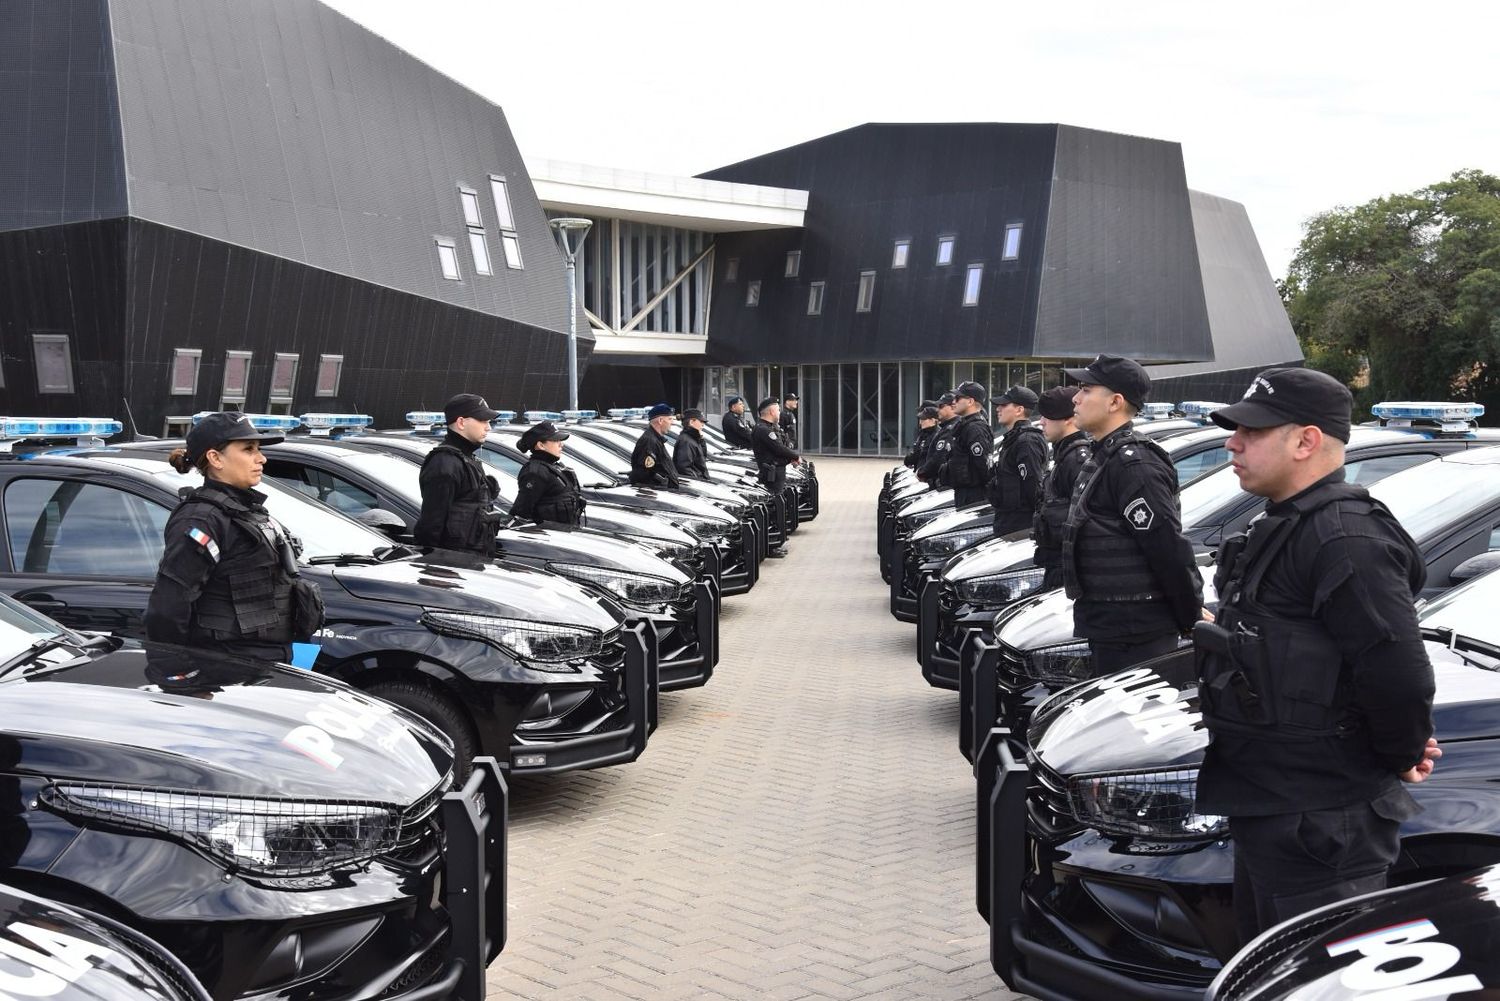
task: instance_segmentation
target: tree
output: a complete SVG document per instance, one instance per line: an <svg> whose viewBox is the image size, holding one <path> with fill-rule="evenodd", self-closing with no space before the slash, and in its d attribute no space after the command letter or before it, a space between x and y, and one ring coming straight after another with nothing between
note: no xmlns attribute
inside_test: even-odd
<svg viewBox="0 0 1500 1001"><path fill-rule="evenodd" d="M1359 206L1336 208L1310 219L1287 278L1278 285L1309 365L1339 378L1354 389L1360 411L1382 399L1458 399L1483 401L1492 415L1500 409L1500 177L1468 169L1443 182L1409 193L1379 198Z"/></svg>

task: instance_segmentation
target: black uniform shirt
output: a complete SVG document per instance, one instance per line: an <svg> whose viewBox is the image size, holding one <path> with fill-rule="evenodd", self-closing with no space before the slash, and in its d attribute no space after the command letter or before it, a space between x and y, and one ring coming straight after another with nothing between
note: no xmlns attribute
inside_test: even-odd
<svg viewBox="0 0 1500 1001"><path fill-rule="evenodd" d="M1037 545L1036 563L1046 567L1061 567L1062 528L1066 518L1068 505L1076 488L1079 476L1089 455L1087 433L1076 430L1053 445L1053 465L1044 480L1038 502L1040 515L1034 537Z"/></svg>
<svg viewBox="0 0 1500 1001"><path fill-rule="evenodd" d="M1006 533L1031 528L1040 493L1041 484L1047 461L1047 442L1039 427L1023 420L1010 427L1001 438L994 466L991 471L990 499L995 508L997 528ZM1003 477L1014 485L1014 490L1001 490Z"/></svg>
<svg viewBox="0 0 1500 1001"><path fill-rule="evenodd" d="M445 451L435 452L424 463L419 479L422 501L420 513L414 529L415 540L419 545L439 547L443 545L445 524L453 504L463 502L481 502L488 499L484 491L484 473L475 454L480 446L449 429L442 442L464 453L466 460Z"/></svg>
<svg viewBox="0 0 1500 1001"><path fill-rule="evenodd" d="M929 445L926 458L918 469L918 477L933 487L945 486L945 469L951 450L953 432L959 418L954 417L939 423Z"/></svg>
<svg viewBox="0 0 1500 1001"><path fill-rule="evenodd" d="M751 430L743 416L732 411L726 411L722 418L721 427L727 441L730 445L745 448L751 448Z"/></svg>
<svg viewBox="0 0 1500 1001"><path fill-rule="evenodd" d="M585 505L576 475L572 470L561 464L560 459L550 453L538 450L532 452L528 462L519 473L517 496L511 508L511 514L514 518L539 522L552 521L565 524L577 524Z"/></svg>
<svg viewBox="0 0 1500 1001"><path fill-rule="evenodd" d="M974 412L959 418L951 431L950 446L943 482L955 488L962 495L955 500L961 506L982 501L984 497L984 485L988 477L991 455L994 448L993 430L981 412Z"/></svg>
<svg viewBox="0 0 1500 1001"><path fill-rule="evenodd" d="M632 451L629 482L634 485L676 489L679 485L679 477L675 465L666 448L665 437L649 425L641 435Z"/></svg>
<svg viewBox="0 0 1500 1001"><path fill-rule="evenodd" d="M784 482L786 465L798 459L798 453L781 442L779 426L767 420L758 420L752 432L752 443L757 463L761 468L761 484L778 490Z"/></svg>
<svg viewBox="0 0 1500 1001"><path fill-rule="evenodd" d="M673 448L673 463L680 476L706 480L710 478L707 463L707 453L701 432L691 427L684 427L679 434Z"/></svg>
<svg viewBox="0 0 1500 1001"><path fill-rule="evenodd" d="M780 411L779 422L784 442L789 446L795 449L798 445L797 422L797 412L784 406Z"/></svg>
<svg viewBox="0 0 1500 1001"><path fill-rule="evenodd" d="M903 461L905 466L914 470L918 469L926 459L932 438L936 435L936 425L924 428L919 427L916 432L912 444Z"/></svg>
<svg viewBox="0 0 1500 1001"><path fill-rule="evenodd" d="M1321 809L1380 799L1399 809L1404 799L1397 774L1419 763L1433 728L1431 709L1435 688L1433 672L1419 632L1414 602L1425 581L1425 567L1399 526L1386 517L1352 512L1336 501L1302 518L1276 555L1259 588L1258 602L1272 613L1296 619L1316 618L1343 653L1345 670L1351 672L1354 704L1365 725L1365 733L1300 742L1254 741L1215 733L1201 773L1199 793L1205 809L1223 810L1225 815L1260 815ZM1280 515L1297 502L1298 496L1266 506L1268 516ZM1342 468L1308 490L1329 482L1343 482Z"/></svg>

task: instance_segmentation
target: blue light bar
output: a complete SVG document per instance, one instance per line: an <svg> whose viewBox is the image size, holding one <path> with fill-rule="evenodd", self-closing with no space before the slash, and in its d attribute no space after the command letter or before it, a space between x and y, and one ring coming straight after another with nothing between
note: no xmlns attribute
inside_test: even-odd
<svg viewBox="0 0 1500 1001"><path fill-rule="evenodd" d="M536 410L526 410L523 415L524 420L533 423L546 420L555 421L559 421L563 419L563 414L559 412Z"/></svg>
<svg viewBox="0 0 1500 1001"><path fill-rule="evenodd" d="M1213 411L1225 408L1227 404L1215 402L1199 401L1185 401L1178 404L1177 410L1186 417L1199 417L1206 418Z"/></svg>
<svg viewBox="0 0 1500 1001"><path fill-rule="evenodd" d="M310 428L337 428L366 427L373 423L373 419L370 415L359 414L321 413L315 412L301 415L299 423Z"/></svg>
<svg viewBox="0 0 1500 1001"><path fill-rule="evenodd" d="M607 411L608 416L614 419L624 420L644 418L649 412L649 408L641 407L633 407L629 408L614 408Z"/></svg>
<svg viewBox="0 0 1500 1001"><path fill-rule="evenodd" d="M583 409L579 410L564 410L561 412L563 419L574 421L584 421L596 419L598 415L597 410L589 409Z"/></svg>
<svg viewBox="0 0 1500 1001"><path fill-rule="evenodd" d="M288 415L281 415L259 414L243 414L256 429L266 431L293 431L303 425L299 418ZM202 411L192 415L192 422L195 426L214 411Z"/></svg>
<svg viewBox="0 0 1500 1001"><path fill-rule="evenodd" d="M1464 421L1475 420L1485 414L1485 405L1474 403L1440 402L1403 402L1383 402L1371 408L1373 416L1386 420L1413 420Z"/></svg>
<svg viewBox="0 0 1500 1001"><path fill-rule="evenodd" d="M104 438L120 433L124 428L121 422L108 419L86 418L30 418L0 417L0 438L10 439L31 438L97 437Z"/></svg>
<svg viewBox="0 0 1500 1001"><path fill-rule="evenodd" d="M415 427L430 427L434 425L442 425L446 423L444 413L440 411L410 411L405 416L406 421Z"/></svg>
<svg viewBox="0 0 1500 1001"><path fill-rule="evenodd" d="M1172 413L1173 407L1172 403L1160 402L1154 403L1146 403L1140 413L1141 416L1147 419L1157 419L1169 417Z"/></svg>
<svg viewBox="0 0 1500 1001"><path fill-rule="evenodd" d="M491 420L491 424L515 422L516 417L516 411L512 410L497 410L497 416Z"/></svg>

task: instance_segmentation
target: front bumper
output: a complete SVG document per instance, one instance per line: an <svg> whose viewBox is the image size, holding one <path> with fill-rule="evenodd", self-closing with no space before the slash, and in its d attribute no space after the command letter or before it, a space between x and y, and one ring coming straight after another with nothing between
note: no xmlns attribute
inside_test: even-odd
<svg viewBox="0 0 1500 1001"><path fill-rule="evenodd" d="M935 557L919 556L908 540L899 536L893 542L890 561L891 573L888 581L890 590L889 605L891 614L900 622L919 622L920 594L926 580L937 577L952 554Z"/></svg>
<svg viewBox="0 0 1500 1001"><path fill-rule="evenodd" d="M735 532L728 537L721 552L721 570L720 579L721 597L743 594L752 590L759 578L760 560L764 553L764 536L754 518L746 518Z"/></svg>
<svg viewBox="0 0 1500 1001"><path fill-rule="evenodd" d="M986 637L991 637L994 618L1000 607L982 606L960 600L951 587L944 584L940 578L927 576L923 579L918 600L918 658L924 678L934 687L960 691L960 654L970 632L976 630Z"/></svg>
<svg viewBox="0 0 1500 1001"><path fill-rule="evenodd" d="M659 674L659 687L662 692L702 686L708 682L718 661L718 586L713 580L704 577L694 586L692 595L674 605L670 613L659 617L657 622Z"/></svg>
<svg viewBox="0 0 1500 1001"><path fill-rule="evenodd" d="M1106 996L1145 1001L1163 998L1199 999L1236 945L1231 906L1232 858L1226 842L1144 845L1132 850L1090 829L1071 830L1049 814L1058 797L1057 777L1035 772L1008 729L991 729L976 764L977 792L976 898L980 912L989 923L991 964L1010 989L1042 997L1086 1001Z"/></svg>

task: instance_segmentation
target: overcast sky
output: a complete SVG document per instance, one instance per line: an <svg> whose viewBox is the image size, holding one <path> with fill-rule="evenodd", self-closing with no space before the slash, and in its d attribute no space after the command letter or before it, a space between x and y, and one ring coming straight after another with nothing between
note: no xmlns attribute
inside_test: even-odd
<svg viewBox="0 0 1500 1001"><path fill-rule="evenodd" d="M1274 276L1283 276L1307 218L1321 210L1435 182L1466 166L1500 173L1500 6L1490 2L1354 2L1310 0L1243 3L1065 0L1037 3L924 0L902 4L759 0L738 4L657 0L518 3L492 0L328 0L329 4L503 107L523 155L689 175L867 121L1060 122L1181 142L1190 186L1245 203Z"/></svg>

